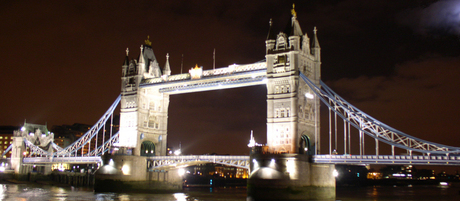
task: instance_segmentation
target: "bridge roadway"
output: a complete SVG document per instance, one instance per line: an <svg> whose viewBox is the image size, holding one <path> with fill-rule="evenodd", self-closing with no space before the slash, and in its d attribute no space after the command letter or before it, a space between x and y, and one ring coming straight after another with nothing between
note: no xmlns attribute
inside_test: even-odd
<svg viewBox="0 0 460 201"><path fill-rule="evenodd" d="M312 155L312 161L316 163L341 164L371 164L394 165L445 165L460 166L460 156L432 155L431 156L425 155L378 155ZM186 155L182 156L163 156L145 157L148 161L148 168L150 171L189 166L206 163L213 163L231 166L248 169L250 161L249 156L237 155ZM23 164L43 164L60 163L83 164L95 164L102 163L102 159L98 156L91 157L45 157L23 158Z"/></svg>
<svg viewBox="0 0 460 201"><path fill-rule="evenodd" d="M152 87L157 89L159 93L176 94L187 93L232 88L266 84L266 62L255 62L257 63L242 65L232 65L227 67L208 70L196 69L192 69L190 73L186 73L157 78L151 78L143 80L140 85L140 88L148 88ZM197 73L193 73L193 71L197 71Z"/></svg>
<svg viewBox="0 0 460 201"><path fill-rule="evenodd" d="M102 163L102 160L100 156L87 156L85 157L33 157L23 158L23 164L45 164L60 163L81 164L95 164Z"/></svg>

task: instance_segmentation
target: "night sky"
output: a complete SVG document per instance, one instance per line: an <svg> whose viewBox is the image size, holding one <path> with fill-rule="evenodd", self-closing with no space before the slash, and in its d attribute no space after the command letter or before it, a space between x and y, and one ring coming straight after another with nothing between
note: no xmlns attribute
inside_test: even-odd
<svg viewBox="0 0 460 201"><path fill-rule="evenodd" d="M118 96L121 84L121 70L126 48L129 48L129 58L138 58L140 46L149 35L153 49L161 67L166 63L165 55L169 52L172 74L181 73L181 60L183 54L183 73L197 64L205 69L212 69L214 48L216 52L216 67L256 62L265 59L265 42L271 17L276 33L285 29L290 20L292 4L294 3L302 30L312 39L314 26L317 27L322 59L322 80L340 95L365 112L385 123L408 134L434 142L460 147L460 79L460 1L447 1L412 0L400 1L376 0L346 0L272 1L268 0L253 2L239 1L66 1L6 1L0 3L0 46L1 84L0 125L21 126L25 120L30 123L56 125L79 123L94 124ZM266 86L261 86L171 96L169 109L168 136L169 147L177 147L181 141L183 154L217 153L222 154L246 154L250 131L254 130L256 141L266 143ZM327 134L327 122L322 120L322 133Z"/></svg>

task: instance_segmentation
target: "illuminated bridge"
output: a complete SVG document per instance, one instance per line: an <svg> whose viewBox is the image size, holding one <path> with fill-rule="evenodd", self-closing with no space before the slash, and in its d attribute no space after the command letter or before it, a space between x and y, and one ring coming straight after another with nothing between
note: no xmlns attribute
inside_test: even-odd
<svg viewBox="0 0 460 201"><path fill-rule="evenodd" d="M312 161L320 163L347 164L426 165L460 165L460 156L456 156L460 152L460 148L442 145L413 137L390 127L364 113L341 98L323 83L321 83L322 88L315 86L304 75L300 74L303 80L313 88L315 95L320 96L324 104L328 106L333 115L341 117L346 127L342 137L344 145L343 155L337 155L332 152L335 137L329 136L329 154L312 155ZM113 104L94 126L84 135L68 147L62 148L52 143L53 151L46 151L24 138L23 141L30 153L29 157L24 157L22 161L25 164L44 164L59 163L82 164L102 164L101 155L107 153L111 146L118 141L118 133L113 134L103 132L99 132L105 126L107 121L112 120L114 110L120 101L119 96ZM202 79L194 80L189 83L186 76L173 82L164 82L161 90L173 93L179 93L189 90L197 90L203 88L211 89L233 85L244 85L263 84L265 70L263 64L255 63L253 69L243 65L247 70L238 72L228 73L228 68L212 70L207 72L223 72L219 74L211 75ZM249 156L187 155L185 156L156 156L146 157L148 164L147 168L149 171L181 167L206 163L214 163L244 168L249 168ZM364 136L375 138L375 153L363 155ZM356 133L349 132L351 128L357 129L356 135L360 140L360 153L352 154L350 137ZM392 151L391 155L382 155L378 152L382 142L390 146ZM394 155L395 147L406 150L409 155ZM97 143L97 139L103 140ZM230 68L239 69L234 66ZM155 80L159 83L163 81Z"/></svg>
<svg viewBox="0 0 460 201"><path fill-rule="evenodd" d="M151 171L207 163L215 163L247 168L252 164L248 156L167 156L168 120L169 96L177 94L260 85L265 85L267 89L267 141L264 154L283 156L286 163L290 161L291 154L304 155L310 157L307 162L335 164L412 164L435 165L460 165L460 148L423 140L399 131L372 117L349 103L321 81L321 52L315 27L311 38L301 29L293 7L288 33L270 32L265 42L266 52L264 61L241 65L235 64L206 71L197 66L186 73L171 75L168 55L164 69L160 68L159 63L148 40L141 47L138 59L129 59L128 48L122 67L121 92L114 102L94 126L80 138L67 147L59 147L53 142L54 136L25 129L14 133L13 143L8 149L12 149L11 168L17 172L24 165L30 165L64 163L103 164L101 156L105 154L131 156L139 157L146 165L145 169ZM320 104L328 108L327 136L320 136ZM120 132L113 132L113 112L120 106ZM371 154L367 151L371 145L374 148ZM261 161L270 159L261 157ZM136 169L135 165L131 165L131 169Z"/></svg>

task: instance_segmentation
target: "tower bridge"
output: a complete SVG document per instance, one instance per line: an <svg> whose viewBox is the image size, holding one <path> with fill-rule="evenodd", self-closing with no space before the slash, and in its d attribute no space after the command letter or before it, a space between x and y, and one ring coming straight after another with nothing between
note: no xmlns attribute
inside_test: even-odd
<svg viewBox="0 0 460 201"><path fill-rule="evenodd" d="M414 137L397 130L381 122L358 109L342 98L321 81L321 49L318 41L316 27L311 38L303 32L293 10L291 20L286 33L282 32L275 34L271 28L265 42L266 50L265 60L249 64L237 65L207 70L197 66L186 73L171 75L168 55L164 68L160 68L150 41L140 47L139 59L129 59L128 50L122 66L121 93L114 103L94 126L81 138L68 147L62 148L52 144L45 149L31 142L28 133L17 134L12 145L13 152L11 166L19 173L23 164L76 163L104 163L98 172L100 179L112 179L124 181L143 181L168 177L170 182L181 182L180 178L167 173L177 171L178 167L202 163L218 163L250 169L250 184L267 188L275 181L275 185L300 187L322 186L329 194L331 188L336 188L332 172L335 164L412 164L435 165L460 165L460 148L436 143ZM249 156L166 156L168 123L169 95L259 85L267 86L267 144ZM319 110L321 101L329 109L329 136L320 136L320 125ZM112 121L113 112L120 103L120 129L118 134L106 133L105 122ZM372 138L375 142L375 151L372 155L364 152L364 138ZM359 139L359 153L351 149L352 137ZM380 146L391 146L391 153L380 153ZM339 143L343 143L343 155L335 155ZM395 148L407 151L408 155L396 155ZM329 146L323 149L319 146L322 139L328 141ZM162 176L150 172L158 169L167 170ZM27 146L31 153L28 158L21 155ZM342 127L343 136L338 136L337 127Z"/></svg>

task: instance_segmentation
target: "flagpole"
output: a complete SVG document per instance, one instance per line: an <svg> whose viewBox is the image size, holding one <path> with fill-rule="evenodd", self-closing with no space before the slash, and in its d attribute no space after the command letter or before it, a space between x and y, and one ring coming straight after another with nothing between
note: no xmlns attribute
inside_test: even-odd
<svg viewBox="0 0 460 201"><path fill-rule="evenodd" d="M213 68L215 71L215 49L214 47L213 56Z"/></svg>

